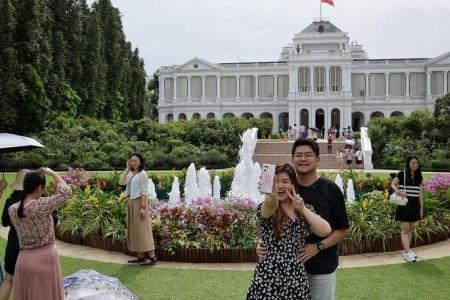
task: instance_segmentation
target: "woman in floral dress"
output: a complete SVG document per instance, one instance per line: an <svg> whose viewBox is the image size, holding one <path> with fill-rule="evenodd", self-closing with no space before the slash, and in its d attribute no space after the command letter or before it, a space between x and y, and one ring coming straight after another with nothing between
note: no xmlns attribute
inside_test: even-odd
<svg viewBox="0 0 450 300"><path fill-rule="evenodd" d="M262 242L268 249L267 257L258 263L255 272L252 282L247 295L247 299L310 299L311 297L306 273L304 265L297 257L310 230L319 236L328 236L331 232L331 226L326 221L306 207L301 197L295 192L296 172L290 164L276 167L276 177L272 194L266 196L265 201L259 205L257 214L260 221L260 227Z"/></svg>

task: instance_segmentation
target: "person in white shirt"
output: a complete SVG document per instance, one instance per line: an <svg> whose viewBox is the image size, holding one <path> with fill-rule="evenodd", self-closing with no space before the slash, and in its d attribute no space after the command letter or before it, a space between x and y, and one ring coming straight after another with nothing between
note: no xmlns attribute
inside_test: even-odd
<svg viewBox="0 0 450 300"><path fill-rule="evenodd" d="M137 252L137 259L129 260L128 263L138 263L145 266L155 264L157 260L155 253L155 246L152 232L151 221L148 206L148 176L145 170L145 161L143 157L140 153L133 153L130 157L126 164L126 168L120 177L119 185L126 185L126 195L128 204L127 219L127 239L128 249L132 252Z"/></svg>
<svg viewBox="0 0 450 300"><path fill-rule="evenodd" d="M362 168L363 154L363 152L359 150L357 150L355 154L355 156L357 168Z"/></svg>

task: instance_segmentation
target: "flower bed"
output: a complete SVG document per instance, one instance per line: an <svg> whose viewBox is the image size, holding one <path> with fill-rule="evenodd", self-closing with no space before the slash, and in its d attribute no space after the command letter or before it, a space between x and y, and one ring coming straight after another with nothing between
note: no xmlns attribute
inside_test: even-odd
<svg viewBox="0 0 450 300"><path fill-rule="evenodd" d="M191 206L181 205L171 208L164 202L152 202L150 210L155 241L157 245L157 254L161 260L187 262L256 262L256 254L254 249L256 245L258 221L256 217L256 203L248 199L232 199L217 201L207 198L194 200ZM73 186L74 195L59 212L61 223L56 236L67 242L86 245L92 247L122 252L130 254L126 248L126 200L123 193L106 178L93 180L91 185L83 188ZM372 252L401 250L399 223L394 220L395 206L389 203L387 189L365 192L354 204L347 206L351 232L339 246L341 255ZM450 187L446 178L442 179L440 174L431 180L424 195L426 217L417 226L413 235L413 246L432 243L446 239L450 231L450 205L447 195ZM360 187L376 186L381 189L387 186L384 182L376 182L372 179L366 183L360 179ZM118 176L114 175L111 180L116 181Z"/></svg>

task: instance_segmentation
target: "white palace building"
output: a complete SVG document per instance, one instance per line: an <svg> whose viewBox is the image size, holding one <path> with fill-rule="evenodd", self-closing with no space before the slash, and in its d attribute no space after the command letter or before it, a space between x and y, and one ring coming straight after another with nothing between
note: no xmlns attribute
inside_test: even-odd
<svg viewBox="0 0 450 300"><path fill-rule="evenodd" d="M320 128L333 126L339 128L350 126L357 131L371 119L377 117L407 115L416 110L433 109L436 98L448 93L450 84L450 52L434 58L369 59L365 51L361 45L349 41L349 35L327 21L317 20L295 36L292 43L283 48L278 61L266 62L213 63L197 58L191 60L182 65L166 66L161 67L158 72L160 86L159 103L159 122L163 123L172 121L210 118L221 119L229 116L263 118L272 118L275 131L296 125Z"/></svg>

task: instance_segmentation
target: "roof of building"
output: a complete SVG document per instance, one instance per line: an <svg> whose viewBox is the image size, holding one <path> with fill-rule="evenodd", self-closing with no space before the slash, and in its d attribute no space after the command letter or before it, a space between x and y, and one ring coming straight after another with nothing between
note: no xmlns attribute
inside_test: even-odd
<svg viewBox="0 0 450 300"><path fill-rule="evenodd" d="M342 31L337 27L330 22L329 21L325 21L321 20L323 21L315 21L305 28L301 33L319 33L317 32L324 33L342 33Z"/></svg>

